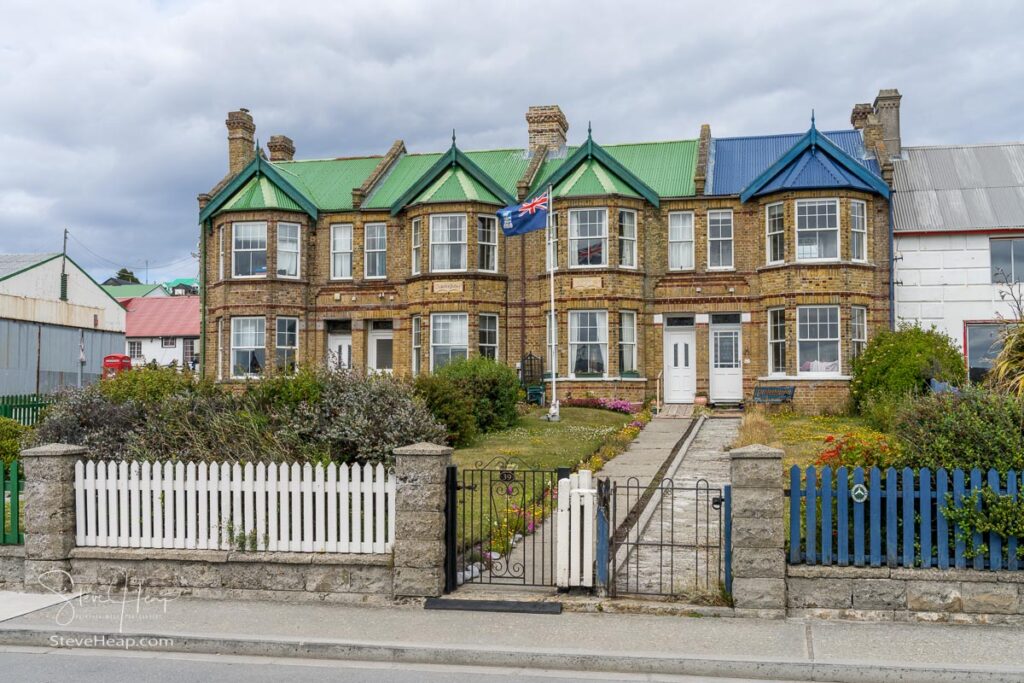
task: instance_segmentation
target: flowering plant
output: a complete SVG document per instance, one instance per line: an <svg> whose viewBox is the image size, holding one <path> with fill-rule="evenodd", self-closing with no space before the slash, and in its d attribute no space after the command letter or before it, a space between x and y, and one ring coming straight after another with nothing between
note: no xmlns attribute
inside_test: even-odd
<svg viewBox="0 0 1024 683"><path fill-rule="evenodd" d="M636 413L640 406L627 400L623 399L593 398L595 397L577 398L569 397L560 402L562 406L595 408L630 414Z"/></svg>
<svg viewBox="0 0 1024 683"><path fill-rule="evenodd" d="M824 447L814 464L819 466L842 467L879 467L884 468L895 465L902 453L898 443L891 443L885 435L867 430L859 430L846 433L838 438L831 434L824 439Z"/></svg>

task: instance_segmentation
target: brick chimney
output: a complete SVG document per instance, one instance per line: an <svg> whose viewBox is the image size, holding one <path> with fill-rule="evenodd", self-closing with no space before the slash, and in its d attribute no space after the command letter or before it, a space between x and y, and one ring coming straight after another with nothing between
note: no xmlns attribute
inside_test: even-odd
<svg viewBox="0 0 1024 683"><path fill-rule="evenodd" d="M875 99L873 109L881 124L886 151L890 158L901 156L900 107L901 95L897 89L881 89Z"/></svg>
<svg viewBox="0 0 1024 683"><path fill-rule="evenodd" d="M569 126L565 116L558 105L548 105L544 106L530 106L526 115L528 126L529 148L531 153L540 148L546 146L550 151L558 150L565 147L567 140L566 136Z"/></svg>
<svg viewBox="0 0 1024 683"><path fill-rule="evenodd" d="M855 105L854 105L850 118L851 125L858 130L862 130L867 123L868 116L873 113L873 106L869 103L860 103Z"/></svg>
<svg viewBox="0 0 1024 683"><path fill-rule="evenodd" d="M242 170L255 156L254 138L255 128L253 118L247 109L242 108L237 111L229 112L225 122L228 132L229 175L233 176Z"/></svg>
<svg viewBox="0 0 1024 683"><path fill-rule="evenodd" d="M293 142L289 137L282 135L274 135L270 137L267 147L270 152L270 161L292 161L295 153L295 147Z"/></svg>

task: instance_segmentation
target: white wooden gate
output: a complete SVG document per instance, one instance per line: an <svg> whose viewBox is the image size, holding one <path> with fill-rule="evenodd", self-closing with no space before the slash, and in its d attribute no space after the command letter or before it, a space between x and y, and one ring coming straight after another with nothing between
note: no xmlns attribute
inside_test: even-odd
<svg viewBox="0 0 1024 683"><path fill-rule="evenodd" d="M558 482L557 531L556 547L557 553L557 586L561 588L580 587L592 587L594 582L595 512L596 491L591 470L582 470Z"/></svg>

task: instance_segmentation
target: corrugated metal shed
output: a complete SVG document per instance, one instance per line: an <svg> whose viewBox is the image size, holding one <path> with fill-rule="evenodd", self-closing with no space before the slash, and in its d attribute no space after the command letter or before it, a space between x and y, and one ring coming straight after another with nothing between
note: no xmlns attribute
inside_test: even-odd
<svg viewBox="0 0 1024 683"><path fill-rule="evenodd" d="M712 138L709 154L709 167L705 195L727 195L738 194L787 152L803 137L805 133L725 138ZM880 175L877 160L867 158L859 130L820 132L837 146L858 161L874 174Z"/></svg>
<svg viewBox="0 0 1024 683"><path fill-rule="evenodd" d="M942 232L1024 228L1024 143L1015 143L957 146L904 147L902 159L894 161L893 215L895 232Z"/></svg>
<svg viewBox="0 0 1024 683"><path fill-rule="evenodd" d="M39 253L35 254L0 254L0 280L22 271L50 260L60 255L59 253Z"/></svg>
<svg viewBox="0 0 1024 683"><path fill-rule="evenodd" d="M125 352L124 334L97 330L83 330L66 327L13 320L0 319L0 386L3 394L38 393L49 393L66 386L75 386L78 380L80 345L84 345L85 364L82 368L83 384L89 384L98 380L102 371L102 360L105 355Z"/></svg>

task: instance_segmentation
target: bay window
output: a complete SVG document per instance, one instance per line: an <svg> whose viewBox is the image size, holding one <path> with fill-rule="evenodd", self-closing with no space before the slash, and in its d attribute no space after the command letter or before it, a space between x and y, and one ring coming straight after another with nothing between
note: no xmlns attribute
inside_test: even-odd
<svg viewBox="0 0 1024 683"><path fill-rule="evenodd" d="M381 279L386 278L386 263L387 243L386 224L380 223L372 223L366 225L364 229L364 266L365 270L364 277L368 279Z"/></svg>
<svg viewBox="0 0 1024 683"><path fill-rule="evenodd" d="M468 313L441 313L431 315L431 370L435 371L455 360L465 359L468 354Z"/></svg>
<svg viewBox="0 0 1024 683"><path fill-rule="evenodd" d="M236 378L242 378L258 376L262 373L265 366L265 317L236 317L231 319L231 377Z"/></svg>
<svg viewBox="0 0 1024 683"><path fill-rule="evenodd" d="M694 268L694 235L693 228L695 215L691 212L674 212L669 214L669 270L689 270Z"/></svg>
<svg viewBox="0 0 1024 683"><path fill-rule="evenodd" d="M278 277L298 278L300 274L300 225L292 223L277 223L277 273Z"/></svg>
<svg viewBox="0 0 1024 683"><path fill-rule="evenodd" d="M839 258L838 200L796 200L797 260L826 260Z"/></svg>
<svg viewBox="0 0 1024 683"><path fill-rule="evenodd" d="M267 269L267 223L235 223L233 227L232 272L233 277L262 277L266 275Z"/></svg>
<svg viewBox="0 0 1024 683"><path fill-rule="evenodd" d="M352 279L353 240L353 226L349 224L337 224L331 226L331 279Z"/></svg>
<svg viewBox="0 0 1024 683"><path fill-rule="evenodd" d="M620 322L619 329L619 372L621 376L637 374L637 346L636 311L621 311L619 315Z"/></svg>
<svg viewBox="0 0 1024 683"><path fill-rule="evenodd" d="M786 375L786 345L785 308L769 309L768 316L769 366L768 370L770 375Z"/></svg>
<svg viewBox="0 0 1024 683"><path fill-rule="evenodd" d="M497 359L498 339L498 316L494 314L480 314L478 321L478 349L479 355L493 360Z"/></svg>
<svg viewBox="0 0 1024 683"><path fill-rule="evenodd" d="M569 345L570 377L603 376L607 370L608 318L607 311L599 310L569 311Z"/></svg>
<svg viewBox="0 0 1024 683"><path fill-rule="evenodd" d="M867 344L867 308L860 306L853 306L851 309L851 357L856 358L860 356L866 348Z"/></svg>
<svg viewBox="0 0 1024 683"><path fill-rule="evenodd" d="M467 247L467 220L464 214L442 214L430 216L430 268L432 272L459 271L466 271Z"/></svg>
<svg viewBox="0 0 1024 683"><path fill-rule="evenodd" d="M637 254L636 250L637 238L637 215L635 211L627 210L620 210L618 214L619 220L619 267L632 268L637 268Z"/></svg>
<svg viewBox="0 0 1024 683"><path fill-rule="evenodd" d="M478 224L478 269L482 271L497 272L497 219L492 216L481 216L477 218Z"/></svg>
<svg viewBox="0 0 1024 683"><path fill-rule="evenodd" d="M296 368L296 359L298 335L298 318L292 317L277 317L276 322L276 366L279 371L293 373Z"/></svg>
<svg viewBox="0 0 1024 683"><path fill-rule="evenodd" d="M412 246L411 261L411 274L416 275L420 274L420 260L422 245L422 218L416 218L412 220L411 233L411 242Z"/></svg>
<svg viewBox="0 0 1024 683"><path fill-rule="evenodd" d="M851 260L856 261L867 261L867 234L866 211L866 204L861 201L851 201Z"/></svg>
<svg viewBox="0 0 1024 683"><path fill-rule="evenodd" d="M412 338L412 373L414 377L419 375L421 371L422 335L422 321L421 316L412 316L411 322Z"/></svg>
<svg viewBox="0 0 1024 683"><path fill-rule="evenodd" d="M784 204L780 203L766 206L766 232L767 254L767 263L771 264L780 263L785 260Z"/></svg>
<svg viewBox="0 0 1024 683"><path fill-rule="evenodd" d="M733 215L731 210L717 210L708 212L708 269L732 269L734 265L733 226Z"/></svg>
<svg viewBox="0 0 1024 683"><path fill-rule="evenodd" d="M840 370L840 323L839 306L807 306L798 308L798 363L799 373L818 374L838 374Z"/></svg>
<svg viewBox="0 0 1024 683"><path fill-rule="evenodd" d="M598 267L607 265L607 209L575 209L569 211L569 261L570 267Z"/></svg>

